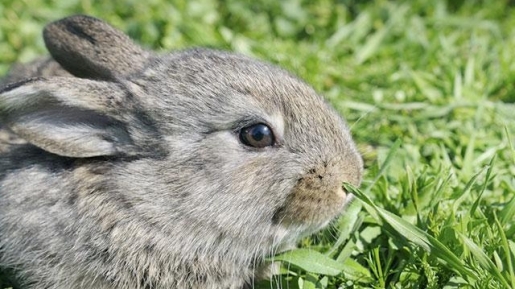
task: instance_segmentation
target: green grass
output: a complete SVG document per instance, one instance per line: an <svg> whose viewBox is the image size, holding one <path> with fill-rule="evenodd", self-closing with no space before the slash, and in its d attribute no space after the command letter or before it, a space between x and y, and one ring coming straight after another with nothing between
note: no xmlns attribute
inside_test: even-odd
<svg viewBox="0 0 515 289"><path fill-rule="evenodd" d="M359 191L354 190L359 199L333 227L301 242L302 249L275 257L284 261L283 274L261 284L263 288L515 288L515 8L510 1L436 1L276 0L251 1L179 0L171 4L162 0L95 1L87 0L4 0L0 5L0 72L5 73L11 62L28 60L45 53L40 33L45 23L73 13L87 13L104 19L127 32L140 43L160 51L200 45L232 50L277 63L305 79L330 100L347 120L365 159L366 167L365 178Z"/></svg>

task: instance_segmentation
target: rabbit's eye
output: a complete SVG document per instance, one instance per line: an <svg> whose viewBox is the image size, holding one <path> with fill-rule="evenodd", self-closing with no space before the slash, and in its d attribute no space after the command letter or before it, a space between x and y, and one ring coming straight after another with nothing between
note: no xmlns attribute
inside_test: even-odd
<svg viewBox="0 0 515 289"><path fill-rule="evenodd" d="M248 146L258 148L262 148L274 145L275 138L271 129L266 124L258 123L260 124L255 124L244 128L240 130L239 136L242 143Z"/></svg>

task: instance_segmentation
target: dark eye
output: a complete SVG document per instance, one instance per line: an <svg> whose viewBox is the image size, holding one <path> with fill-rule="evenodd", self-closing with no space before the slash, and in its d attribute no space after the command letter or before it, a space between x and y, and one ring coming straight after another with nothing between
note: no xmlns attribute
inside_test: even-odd
<svg viewBox="0 0 515 289"><path fill-rule="evenodd" d="M258 148L262 148L274 145L275 141L275 138L271 129L266 124L258 123L260 124L255 124L244 128L240 130L239 136L242 143L248 146Z"/></svg>

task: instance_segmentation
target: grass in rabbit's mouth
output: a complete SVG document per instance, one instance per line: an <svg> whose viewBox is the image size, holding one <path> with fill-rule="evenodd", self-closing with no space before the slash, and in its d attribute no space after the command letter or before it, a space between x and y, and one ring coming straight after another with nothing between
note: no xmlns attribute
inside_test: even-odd
<svg viewBox="0 0 515 289"><path fill-rule="evenodd" d="M156 1L95 1L43 0L27 1L4 0L0 4L0 72L4 73L9 64L18 60L27 61L44 52L40 32L45 23L69 14L86 13L105 19L148 46L167 50L199 45L229 49L272 61L295 72L314 86L346 117L365 159L366 169L361 191L351 188L359 200L353 203L335 225L317 235L301 241L300 249L275 257L284 261L283 274L255 286L262 288L515 288L515 86L515 8L512 1L435 0L389 1L286 0L282 1L198 0ZM7 286L0 279L0 288Z"/></svg>

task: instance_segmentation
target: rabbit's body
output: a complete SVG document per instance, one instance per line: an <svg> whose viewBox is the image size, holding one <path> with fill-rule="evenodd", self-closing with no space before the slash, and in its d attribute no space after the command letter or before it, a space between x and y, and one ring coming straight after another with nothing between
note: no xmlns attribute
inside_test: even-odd
<svg viewBox="0 0 515 289"><path fill-rule="evenodd" d="M171 218L177 218L177 222L168 220L166 225L159 225L164 216L152 216L149 209L134 205L121 194L116 193L116 185L109 181L117 175L118 170L112 170L112 164L81 164L80 167L65 161L59 163L50 158L44 162L39 155L26 155L39 160L35 163L26 162L22 165L34 165L29 169L18 170L3 177L1 225L2 241L2 266L16 268L23 264L20 273L26 275L20 281L35 281L34 288L241 288L245 280L251 280L253 265L257 263L256 242L239 239L229 243L221 239L224 232L208 225L198 225L195 220L178 217L179 212L174 210L167 214ZM138 181L145 187L152 186L151 181L140 178L131 180L132 187ZM137 169L141 177L156 170L147 165L152 171L143 172ZM256 260L245 260L252 255ZM264 254L264 247L258 252ZM27 192L20 196L20 191ZM119 169L124 171L132 168Z"/></svg>
<svg viewBox="0 0 515 289"><path fill-rule="evenodd" d="M218 51L197 49L165 55L157 55L141 50L116 30L100 21L89 17L76 16L48 25L44 38L53 57L60 64L42 74L36 69L26 68L27 73L11 73L9 83L0 92L0 120L6 128L0 134L0 267L14 269L29 288L241 288L253 280L255 269L263 263L263 258L321 228L340 213L348 200L340 186L343 181L360 183L362 164L347 128L339 116L306 84L278 68L238 55ZM271 142L263 144L262 133L272 131ZM110 56L108 60L102 58L103 52Z"/></svg>

